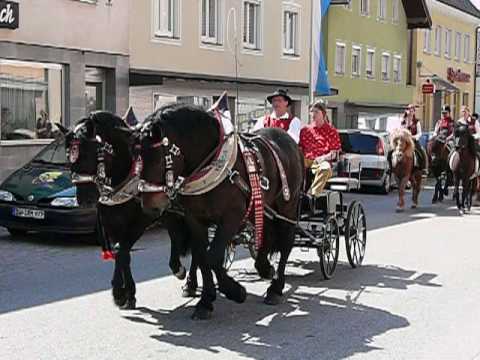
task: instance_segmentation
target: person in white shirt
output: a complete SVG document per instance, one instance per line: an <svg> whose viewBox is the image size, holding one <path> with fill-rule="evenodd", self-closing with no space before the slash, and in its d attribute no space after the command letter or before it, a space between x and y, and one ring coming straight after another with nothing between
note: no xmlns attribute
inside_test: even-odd
<svg viewBox="0 0 480 360"><path fill-rule="evenodd" d="M262 128L271 127L284 129L292 138L298 145L302 124L300 119L289 114L288 109L292 102L291 98L288 94L286 90L280 89L267 97L268 102L272 105L273 110L271 114L258 118L253 128L254 131Z"/></svg>
<svg viewBox="0 0 480 360"><path fill-rule="evenodd" d="M478 120L478 114L476 114L470 115L470 111L468 107L467 106L463 106L461 111L462 115L462 117L457 120L457 123L462 124L468 127L470 131L470 132L478 144L478 140L480 139L480 124Z"/></svg>

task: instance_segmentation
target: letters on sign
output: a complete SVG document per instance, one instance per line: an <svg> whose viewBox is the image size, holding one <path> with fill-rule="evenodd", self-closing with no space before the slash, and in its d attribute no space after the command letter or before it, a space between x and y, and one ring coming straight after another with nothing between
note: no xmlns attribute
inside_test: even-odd
<svg viewBox="0 0 480 360"><path fill-rule="evenodd" d="M455 82L466 82L466 83L470 82L471 75L467 73L462 72L461 69L455 70L451 67L450 66L447 70L447 78L450 82L454 83Z"/></svg>
<svg viewBox="0 0 480 360"><path fill-rule="evenodd" d="M15 2L9 1L4 1L0 0L0 28L14 29L18 28L19 24L19 4Z"/></svg>

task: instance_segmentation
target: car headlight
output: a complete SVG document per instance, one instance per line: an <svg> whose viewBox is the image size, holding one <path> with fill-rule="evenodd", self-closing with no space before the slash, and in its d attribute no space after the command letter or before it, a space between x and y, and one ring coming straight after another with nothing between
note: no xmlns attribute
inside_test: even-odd
<svg viewBox="0 0 480 360"><path fill-rule="evenodd" d="M13 194L7 191L0 190L0 201L10 202L15 201L15 198Z"/></svg>
<svg viewBox="0 0 480 360"><path fill-rule="evenodd" d="M55 198L50 204L51 206L60 207L70 207L68 208L78 207L78 203L76 198L74 197L57 197L59 198Z"/></svg>

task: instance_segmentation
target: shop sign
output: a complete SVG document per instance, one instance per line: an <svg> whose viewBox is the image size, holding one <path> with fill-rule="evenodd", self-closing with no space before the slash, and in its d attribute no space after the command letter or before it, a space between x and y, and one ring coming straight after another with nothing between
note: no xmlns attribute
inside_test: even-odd
<svg viewBox="0 0 480 360"><path fill-rule="evenodd" d="M470 82L471 75L467 73L462 72L460 68L456 71L451 67L450 66L447 70L447 78L450 82L454 83L455 82L466 82L466 83Z"/></svg>
<svg viewBox="0 0 480 360"><path fill-rule="evenodd" d="M6 1L0 0L0 28L13 29L17 29L19 26L19 4L15 2L10 1Z"/></svg>
<svg viewBox="0 0 480 360"><path fill-rule="evenodd" d="M435 85L432 83L428 81L426 83L422 85L422 93L425 94L431 94L435 93Z"/></svg>

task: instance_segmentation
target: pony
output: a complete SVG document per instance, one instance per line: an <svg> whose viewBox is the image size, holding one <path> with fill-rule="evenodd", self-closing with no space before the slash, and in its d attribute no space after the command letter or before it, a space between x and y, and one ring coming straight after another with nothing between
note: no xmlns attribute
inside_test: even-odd
<svg viewBox="0 0 480 360"><path fill-rule="evenodd" d="M462 214L466 211L470 211L472 204L472 198L477 186L476 182L477 180L479 169L479 160L476 152L474 139L466 125L460 124L455 127L454 134L454 141L455 149L451 154L449 158L449 165L453 174L454 182L454 193L453 195L457 205L458 210ZM462 184L462 189L461 200L460 197L460 190L459 192L460 183Z"/></svg>
<svg viewBox="0 0 480 360"><path fill-rule="evenodd" d="M210 164L218 151L226 141L222 135L221 121L211 113L192 105L173 104L162 107L145 119L145 125L139 138L143 163L141 194L143 210L159 214L173 204L179 203L185 210L186 221L191 231L192 248L201 271L203 282L202 294L192 315L192 319L208 319L212 316L216 292L212 276L213 271L218 282L218 290L231 300L241 303L246 300L246 289L228 275L222 264L227 242L248 223L253 222L254 214L259 208L249 211L253 192L259 190L250 188L248 179L256 161L251 158L247 166L244 157L240 154L242 146L234 146L239 149L232 157L232 165L226 178L204 193L193 195L182 193L191 179L195 178L204 167ZM263 242L259 246L254 266L262 278L272 279L264 299L265 304L274 305L281 302L285 280L285 267L294 242L297 213L304 181L304 170L303 157L297 145L289 135L282 130L269 128L258 131L250 140L260 154L257 158L265 178L262 194L264 209L270 211L264 217L260 209L259 218L264 220ZM280 251L280 258L276 274L268 259L268 255ZM218 227L212 240L208 241L208 227L213 223ZM234 144L241 137L232 133ZM254 231L261 232L258 226Z"/></svg>
<svg viewBox="0 0 480 360"><path fill-rule="evenodd" d="M147 215L142 210L139 198L131 195L136 192L138 180L135 184L135 175L136 157L132 139L128 131L119 131L128 127L120 117L105 111L100 111L78 121L73 132L61 127L66 139L65 145L72 173L72 180L77 188L77 197L80 205L88 202L97 204L97 224L99 240L107 257L114 258L115 266L112 282L112 293L115 305L123 309L134 309L136 305L136 289L130 266L130 253L134 245L148 227L159 218ZM161 220L167 229L171 240L171 252L169 265L176 278L185 279L186 271L178 258L187 252L188 248L189 235L182 216L169 212L164 214ZM183 296L193 296L197 287L196 266L193 259L190 272L183 290Z"/></svg>
<svg viewBox="0 0 480 360"><path fill-rule="evenodd" d="M444 196L448 196L448 186L451 182L452 175L448 164L449 150L447 144L447 131L442 131L442 132L428 141L427 148L427 152L429 159L430 168L431 174L435 177L436 181L434 194L432 200L433 205L438 201L443 202Z"/></svg>
<svg viewBox="0 0 480 360"><path fill-rule="evenodd" d="M412 187L412 210L418 206L418 199L421 188L422 180L422 166L415 166L414 153L415 146L413 138L409 131L406 129L395 129L390 136L390 143L393 150L392 155L392 171L397 181L399 192L399 200L397 204L397 212L403 212L405 207L405 202L404 198L406 185L410 180Z"/></svg>

